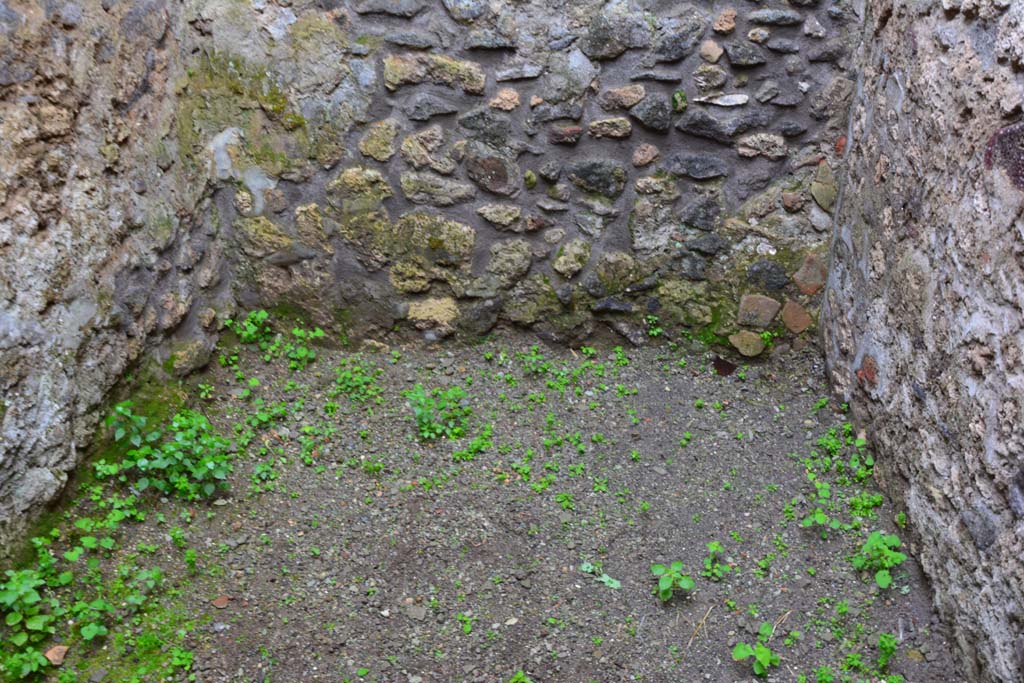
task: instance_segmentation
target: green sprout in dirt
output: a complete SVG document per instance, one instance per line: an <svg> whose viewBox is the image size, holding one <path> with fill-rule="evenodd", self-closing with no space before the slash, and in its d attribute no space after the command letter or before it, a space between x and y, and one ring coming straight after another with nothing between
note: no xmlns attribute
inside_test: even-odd
<svg viewBox="0 0 1024 683"><path fill-rule="evenodd" d="M533 683L532 679L530 679L522 670L518 670L508 681L508 683Z"/></svg>
<svg viewBox="0 0 1024 683"><path fill-rule="evenodd" d="M473 623L478 620L478 617L460 612L456 614L456 620L461 624L463 633L468 635L472 633L473 627Z"/></svg>
<svg viewBox="0 0 1024 683"><path fill-rule="evenodd" d="M885 671L891 658L895 655L897 648L897 641L895 635L888 633L882 633L879 637L878 647L879 649L879 654L877 662L877 669L881 672Z"/></svg>
<svg viewBox="0 0 1024 683"><path fill-rule="evenodd" d="M721 555L724 551L722 545L717 541L713 541L706 544L709 553L704 560L704 565L705 569L701 572L702 576L716 582L721 580L726 574L732 571L732 568L727 564L721 562Z"/></svg>
<svg viewBox="0 0 1024 683"><path fill-rule="evenodd" d="M685 594L694 589L695 583L689 575L683 574L683 563L679 561L673 561L667 567L662 564L652 564L650 568L652 575L658 579L657 594L663 603L670 601L677 590Z"/></svg>
<svg viewBox="0 0 1024 683"><path fill-rule="evenodd" d="M874 571L876 584L883 589L889 587L892 582L891 569L903 563L906 559L906 555L896 550L902 543L897 535L884 535L880 532L874 530L869 536L858 552L851 557L851 562L855 569L862 571Z"/></svg>
<svg viewBox="0 0 1024 683"><path fill-rule="evenodd" d="M294 371L303 369L317 358L317 353L311 346L314 340L322 338L326 335L323 330L318 327L311 330L296 327L291 330L293 339L285 345L285 355L289 360L289 369Z"/></svg>
<svg viewBox="0 0 1024 683"><path fill-rule="evenodd" d="M592 575L596 581L612 589L621 589L621 582L613 578L602 570L601 562L583 562L579 567L579 571Z"/></svg>
<svg viewBox="0 0 1024 683"><path fill-rule="evenodd" d="M27 678L49 666L49 662L35 646L54 632L57 619L66 612L55 598L44 598L42 592L47 582L42 574L33 568L16 571L10 570L6 572L7 580L0 584L0 611L4 616L3 622L8 630L6 640L8 645L14 648L13 652L0 653L0 666L13 679Z"/></svg>
<svg viewBox="0 0 1024 683"><path fill-rule="evenodd" d="M261 350L266 350L273 340L274 332L269 323L269 314L264 310L257 310L249 313L244 320L238 321L230 319L225 321L226 327L237 335L242 344L258 344Z"/></svg>
<svg viewBox="0 0 1024 683"><path fill-rule="evenodd" d="M114 407L114 414L107 419L107 424L114 427L115 442L127 441L131 446L120 463L111 463L101 460L94 467L99 478L117 477L119 481L127 482L129 473L133 475L133 484L139 491L151 487L164 494L174 494L187 500L212 496L216 490L227 486L227 478L232 470L228 442L215 433L206 417L194 411L182 410L173 417L165 439L163 433L157 430L146 431L146 417L133 414L131 409L132 403L125 401Z"/></svg>
<svg viewBox="0 0 1024 683"><path fill-rule="evenodd" d="M472 411L464 402L467 396L466 392L458 387L452 387L446 390L435 388L428 393L421 384L416 384L412 389L405 392L404 394L413 410L419 435L421 439L458 438L464 435L467 423Z"/></svg>
<svg viewBox="0 0 1024 683"><path fill-rule="evenodd" d="M766 676L770 667L778 666L781 658L769 648L768 644L774 632L774 628L770 622L762 622L758 635L757 642L752 646L744 642L737 643L732 652L733 661L744 661L753 657L753 673L758 676Z"/></svg>
<svg viewBox="0 0 1024 683"><path fill-rule="evenodd" d="M453 459L457 461L469 461L475 459L476 456L486 451L494 445L491 439L493 432L493 425L489 424L484 427L483 432L472 440L467 448L462 450L458 450L453 453Z"/></svg>
<svg viewBox="0 0 1024 683"><path fill-rule="evenodd" d="M377 378L383 373L381 369L372 369L357 356L342 358L335 370L335 388L331 390L330 396L335 397L341 395L347 396L351 402L364 403L371 400L380 403L381 390L377 383Z"/></svg>

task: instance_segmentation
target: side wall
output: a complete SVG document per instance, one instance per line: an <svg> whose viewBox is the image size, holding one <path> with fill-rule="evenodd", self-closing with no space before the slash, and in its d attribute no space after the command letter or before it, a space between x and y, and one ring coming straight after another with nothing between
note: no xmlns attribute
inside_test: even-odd
<svg viewBox="0 0 1024 683"><path fill-rule="evenodd" d="M187 184L173 171L174 161L163 141L174 121L174 82L180 77L178 29L181 3L165 0L46 2L0 0L0 425L0 554L23 528L28 516L58 495L94 434L99 409L112 385L153 345L176 334L189 341L189 361L197 361L213 344L200 321L214 322L204 311L230 293L219 277L225 260L215 247L216 229L196 216L206 184Z"/></svg>
<svg viewBox="0 0 1024 683"><path fill-rule="evenodd" d="M841 193L823 316L826 348L834 387L852 406L878 452L889 490L901 494L919 539L917 552L933 582L940 611L951 620L966 666L975 668L972 680L1021 681L1024 677L1024 361L1024 125L1021 112L1024 60L1024 3L999 0L920 2L869 0L847 154L847 182Z"/></svg>

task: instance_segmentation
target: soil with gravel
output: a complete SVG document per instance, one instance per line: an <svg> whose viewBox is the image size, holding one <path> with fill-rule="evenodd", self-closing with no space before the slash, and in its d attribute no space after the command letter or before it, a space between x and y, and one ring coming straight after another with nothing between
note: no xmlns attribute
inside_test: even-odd
<svg viewBox="0 0 1024 683"><path fill-rule="evenodd" d="M279 359L264 363L256 349L241 346L237 366L217 365L189 382L189 394L224 434L240 438L230 489L214 503L193 505L184 529L187 545L198 552L196 576L184 570L181 553L155 518L125 528L125 548L147 541L159 547L153 556L177 586L176 607L196 620L183 640L194 653L193 673L197 681L568 682L756 681L751 660L733 661L734 646L763 640L779 658L767 681L877 681L896 673L913 682L961 680L920 569L912 557L894 569L892 586L880 590L869 572L855 571L850 560L872 530L913 538L888 498L853 510L850 499L867 500L878 491L870 478L858 484L850 468L820 466L831 445L835 462L847 463L858 449L840 407L828 403L821 361L811 348L782 355L767 364L736 368L699 344L574 350L538 347L528 338L508 335L470 346L396 347L361 353L320 348L315 363L293 372ZM465 392L456 402L471 412L461 438L421 439L407 392L417 386ZM661 601L650 565L681 561L695 588ZM846 529L803 528L801 521L820 505ZM884 674L876 669L880 633L895 635L897 648ZM828 501L818 502L807 463L831 487ZM161 502L162 519L181 519L181 503ZM705 564L712 541L722 546L710 569Z"/></svg>

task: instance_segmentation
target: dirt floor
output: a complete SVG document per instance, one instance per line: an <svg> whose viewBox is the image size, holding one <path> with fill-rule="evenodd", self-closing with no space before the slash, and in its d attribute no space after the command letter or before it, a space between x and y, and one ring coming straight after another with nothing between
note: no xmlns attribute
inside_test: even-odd
<svg viewBox="0 0 1024 683"><path fill-rule="evenodd" d="M112 552L98 555L97 575L160 566L166 577L137 612L115 611L107 636L85 643L73 630L53 636L70 647L62 667L49 669L52 681L180 680L250 682L325 681L543 683L719 681L959 681L960 675L914 558L891 567L891 586L878 588L874 566L852 566L870 531L912 538L912 524L875 490L869 457L838 406L828 402L820 360L811 349L783 354L766 364L735 367L696 342L673 345L655 337L647 348L550 349L525 337L501 336L473 346L383 348L361 353L323 349L309 366L293 372L284 357L265 362L256 346L240 346L182 387L192 406L235 442L231 485L213 501L182 503L145 494L146 521L120 524ZM52 547L56 556L75 544L74 522L111 497L95 488L64 515L64 532ZM662 601L652 564L683 563L672 597ZM754 656L735 662L741 642L766 659L767 678L754 676ZM430 419L429 399L454 409L447 419Z"/></svg>

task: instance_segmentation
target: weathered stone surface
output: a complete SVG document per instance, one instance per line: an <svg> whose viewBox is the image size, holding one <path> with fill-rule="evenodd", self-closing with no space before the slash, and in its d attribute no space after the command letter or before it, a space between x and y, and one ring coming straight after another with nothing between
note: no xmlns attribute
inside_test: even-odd
<svg viewBox="0 0 1024 683"><path fill-rule="evenodd" d="M548 129L548 142L552 144L565 145L573 145L577 143L583 134L583 127L576 125L555 125Z"/></svg>
<svg viewBox="0 0 1024 683"><path fill-rule="evenodd" d="M803 14L794 10L774 8L756 10L747 15L747 20L755 24L779 26L789 26L799 24L803 21Z"/></svg>
<svg viewBox="0 0 1024 683"><path fill-rule="evenodd" d="M820 208L826 211L831 211L834 205L838 190L836 184L831 168L828 163L823 161L819 164L813 181L810 188L811 195Z"/></svg>
<svg viewBox="0 0 1024 683"><path fill-rule="evenodd" d="M518 164L505 154L496 149L480 143L472 142L466 148L464 164L468 177L490 193L508 197L514 197L519 193L521 186L521 176Z"/></svg>
<svg viewBox="0 0 1024 683"><path fill-rule="evenodd" d="M597 138L627 138L632 132L632 125L628 119L621 117L613 117L615 118L600 119L591 122L588 127L588 131L591 136Z"/></svg>
<svg viewBox="0 0 1024 683"><path fill-rule="evenodd" d="M672 120L673 108L667 97L651 94L646 97L630 109L630 115L637 119L645 128L661 132L669 130Z"/></svg>
<svg viewBox="0 0 1024 683"><path fill-rule="evenodd" d="M395 16L408 18L416 15L426 8L429 3L425 0L354 0L353 7L356 12L362 14L387 14Z"/></svg>
<svg viewBox="0 0 1024 683"><path fill-rule="evenodd" d="M754 27L747 32L747 41L760 45L768 41L771 36L771 31L763 27Z"/></svg>
<svg viewBox="0 0 1024 683"><path fill-rule="evenodd" d="M758 66L766 63L767 59L761 50L757 46L744 41L734 40L725 43L724 48L731 64L736 67L749 67Z"/></svg>
<svg viewBox="0 0 1024 683"><path fill-rule="evenodd" d="M718 33L726 35L731 33L735 30L737 11L731 7L723 10L716 18L713 24L713 30Z"/></svg>
<svg viewBox="0 0 1024 683"><path fill-rule="evenodd" d="M520 80L526 80L536 78L544 71L541 65L534 62L524 61L506 64L500 67L495 71L495 81L502 82Z"/></svg>
<svg viewBox="0 0 1024 683"><path fill-rule="evenodd" d="M662 21L658 27L653 48L654 53L659 62L673 62L683 59L693 53L705 31L708 18L702 11L690 5L685 5L676 12L676 16Z"/></svg>
<svg viewBox="0 0 1024 683"><path fill-rule="evenodd" d="M748 294L741 297L738 310L737 321L740 325L755 327L761 329L769 326L781 308L781 304L776 300L766 296L757 294Z"/></svg>
<svg viewBox="0 0 1024 683"><path fill-rule="evenodd" d="M531 267L532 255L529 242L523 239L514 239L496 242L490 246L490 258L486 270L488 274L494 276L502 287L509 287L525 277Z"/></svg>
<svg viewBox="0 0 1024 683"><path fill-rule="evenodd" d="M645 47L650 44L650 30L640 15L619 10L600 12L594 16L579 42L580 48L587 57L598 60L614 59L624 53L627 49Z"/></svg>
<svg viewBox="0 0 1024 683"><path fill-rule="evenodd" d="M657 160L660 156L660 152L657 147L648 143L643 143L634 150L632 157L632 162L634 166L639 167L647 166Z"/></svg>
<svg viewBox="0 0 1024 683"><path fill-rule="evenodd" d="M764 110L758 109L726 114L715 114L705 109L694 107L690 107L677 124L676 128L685 132L724 143L730 143L735 136L760 126L766 125L770 119L769 115Z"/></svg>
<svg viewBox="0 0 1024 683"><path fill-rule="evenodd" d="M723 49L716 41L708 39L701 43L699 53L702 59L710 63L716 63L725 51Z"/></svg>
<svg viewBox="0 0 1024 683"><path fill-rule="evenodd" d="M872 57L852 52L855 70L865 75L854 91L852 131L842 200L819 192L814 202L837 213L831 273L822 316L829 370L839 398L851 404L853 419L877 453L876 472L910 518L921 563L935 591L935 604L952 625L951 646L958 651L964 680L993 682L1024 680L1024 638L1020 628L1024 591L1024 519L1011 503L1020 494L1022 345L1024 330L1019 282L1024 281L1020 248L1022 193L1006 170L985 158L993 137L1007 125L1007 111L1019 103L1024 6L1016 2L947 2L923 12L903 11L878 0L867 1L862 39L871 45ZM908 76L899 91L891 85L896 73Z"/></svg>
<svg viewBox="0 0 1024 683"><path fill-rule="evenodd" d="M402 109L411 120L418 121L426 121L435 116L456 113L460 109L449 101L428 94L418 93L403 105Z"/></svg>
<svg viewBox="0 0 1024 683"><path fill-rule="evenodd" d="M488 3L484 0L442 0L442 3L452 18L461 22L468 22L480 17L488 10Z"/></svg>
<svg viewBox="0 0 1024 683"><path fill-rule="evenodd" d="M785 158L788 154L788 149L784 138L778 135L766 133L759 133L740 138L736 145L737 153L742 157L748 158L762 156L774 160Z"/></svg>
<svg viewBox="0 0 1024 683"><path fill-rule="evenodd" d="M401 145L401 153L404 160L415 169L427 168L444 175L452 174L458 166L449 154L441 151L444 144L444 133L442 127L438 125L432 125L405 138Z"/></svg>
<svg viewBox="0 0 1024 683"><path fill-rule="evenodd" d="M482 217L489 222L502 227L509 227L519 222L521 215L521 209L517 206L513 205L495 204L488 204L478 208L477 213Z"/></svg>
<svg viewBox="0 0 1024 683"><path fill-rule="evenodd" d="M580 97L587 91L598 72L597 68L580 49L574 49L567 53L555 53L549 58L547 74L543 80L541 91L541 97L546 101L552 103L560 103Z"/></svg>
<svg viewBox="0 0 1024 683"><path fill-rule="evenodd" d="M615 197L622 193L626 180L626 171L623 165L613 160L607 159L584 159L567 165L566 172L570 181L584 191L597 193L609 197Z"/></svg>
<svg viewBox="0 0 1024 683"><path fill-rule="evenodd" d="M765 345L764 340L757 334L748 330L743 330L728 337L730 343L742 355L748 357L756 357L764 351Z"/></svg>
<svg viewBox="0 0 1024 683"><path fill-rule="evenodd" d="M389 160L396 152L394 143L399 131L398 122L392 119L376 122L367 127L366 131L359 143L359 151L364 155L381 162Z"/></svg>
<svg viewBox="0 0 1024 683"><path fill-rule="evenodd" d="M428 172L410 172L401 173L400 183L403 194L408 200L416 204L425 204L438 207L450 206L473 199L476 193L471 185Z"/></svg>
<svg viewBox="0 0 1024 683"><path fill-rule="evenodd" d="M459 317L459 306L453 297L442 297L419 300L410 302L407 317L418 330L436 330L444 337L454 332L454 326Z"/></svg>
<svg viewBox="0 0 1024 683"><path fill-rule="evenodd" d="M591 248L590 242L580 238L571 240L560 248L552 264L553 269L564 278L571 279L584 268L590 258Z"/></svg>
<svg viewBox="0 0 1024 683"><path fill-rule="evenodd" d="M627 109L639 103L646 96L646 90L644 86L640 84L631 85L608 89L601 92L599 99L599 103L602 108L609 111L617 109Z"/></svg>
<svg viewBox="0 0 1024 683"><path fill-rule="evenodd" d="M699 236L686 242L686 247L692 251L708 256L715 256L729 249L729 242L725 238L713 233L707 233Z"/></svg>
<svg viewBox="0 0 1024 683"><path fill-rule="evenodd" d="M675 175L688 177L699 180L703 180L725 176L729 174L729 167L725 160L718 156L705 154L697 154L677 153L667 158L662 164L666 171Z"/></svg>
<svg viewBox="0 0 1024 683"><path fill-rule="evenodd" d="M725 85L727 78L727 72L719 66L708 64L701 64L694 72L693 76L696 87L703 92L712 91Z"/></svg>
<svg viewBox="0 0 1024 683"><path fill-rule="evenodd" d="M633 249L640 253L660 252L667 250L672 240L672 235L679 230L679 224L672 214L671 203L675 196L669 195L668 197L654 196L642 196L637 198L629 218L629 226Z"/></svg>
<svg viewBox="0 0 1024 683"><path fill-rule="evenodd" d="M764 290L771 291L781 290L788 284L790 279L786 273L784 267L779 263L765 259L759 259L749 266L747 270L747 281Z"/></svg>
<svg viewBox="0 0 1024 683"><path fill-rule="evenodd" d="M467 93L479 95L483 93L485 84L485 74L479 65L473 62L454 59L443 55L435 54L411 53L412 54L389 55L384 58L384 85L392 91L406 85L416 85L424 83L432 83L460 89Z"/></svg>
<svg viewBox="0 0 1024 683"><path fill-rule="evenodd" d="M490 107L504 111L511 111L520 105L520 95L516 90L509 88L501 88L489 102Z"/></svg>
<svg viewBox="0 0 1024 683"><path fill-rule="evenodd" d="M812 325L814 321L810 315L803 306L796 302L788 299L781 310L781 317L786 328L794 334L800 334Z"/></svg>
<svg viewBox="0 0 1024 683"><path fill-rule="evenodd" d="M824 285L827 277L827 263L821 255L811 252L806 255L800 268L792 277L801 293L808 295L816 294Z"/></svg>
<svg viewBox="0 0 1024 683"><path fill-rule="evenodd" d="M708 231L713 230L720 224L721 206L718 201L711 197L704 197L695 200L688 204L680 213L680 219L686 226Z"/></svg>

